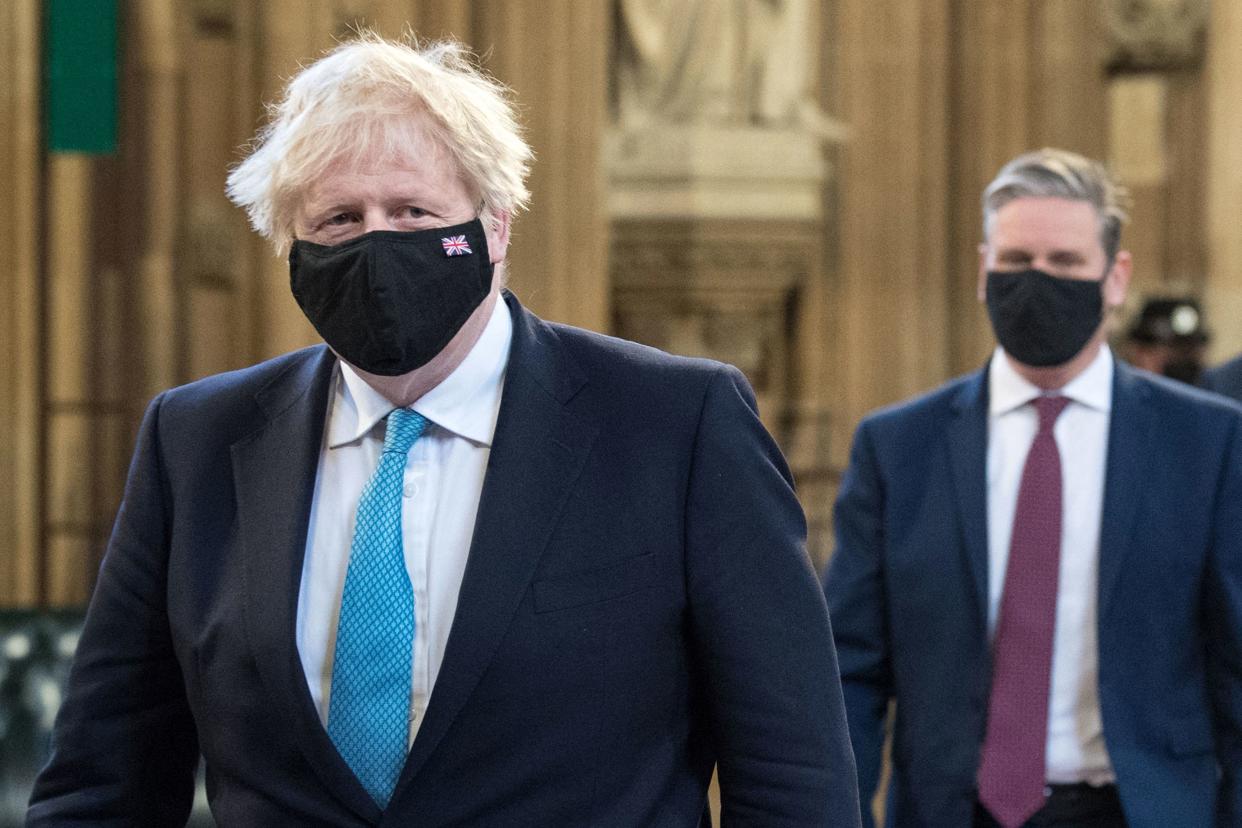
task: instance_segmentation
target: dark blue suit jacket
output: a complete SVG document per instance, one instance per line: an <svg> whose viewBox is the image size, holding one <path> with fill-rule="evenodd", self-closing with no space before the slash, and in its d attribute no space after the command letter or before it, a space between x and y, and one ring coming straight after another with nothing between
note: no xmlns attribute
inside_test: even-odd
<svg viewBox="0 0 1242 828"><path fill-rule="evenodd" d="M1242 402L1242 355L1229 361L1205 371L1202 380L1202 385L1209 390Z"/></svg>
<svg viewBox="0 0 1242 828"><path fill-rule="evenodd" d="M500 826L697 826L713 764L719 762L725 823L854 826L859 820L856 784L825 603L804 550L804 522L781 455L756 418L750 389L735 368L691 360L535 319L507 295L515 320L511 357L471 550L442 669L390 806L381 814L336 752L313 707L295 645L296 600L334 357L321 346L165 393L149 408L55 734L55 756L36 784L29 825L158 825L184 822L198 750L206 757L209 799L223 826L495 825Z"/></svg>
<svg viewBox="0 0 1242 828"><path fill-rule="evenodd" d="M1242 411L1222 399L1116 364L1100 541L1098 623L1099 694L1104 735L1130 828L1242 826ZM988 392L985 371L953 382L928 395L869 416L859 427L836 507L837 548L825 580L864 803L876 792L884 722L890 700L896 699L888 825L951 828L970 826L980 748L985 729L991 669L986 617L988 552L986 482Z"/></svg>

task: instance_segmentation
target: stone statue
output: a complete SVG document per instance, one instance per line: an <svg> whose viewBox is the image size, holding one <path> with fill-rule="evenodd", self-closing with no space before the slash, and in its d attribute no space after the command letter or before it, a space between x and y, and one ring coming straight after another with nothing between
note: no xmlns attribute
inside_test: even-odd
<svg viewBox="0 0 1242 828"><path fill-rule="evenodd" d="M618 0L618 30L616 100L618 120L623 130L657 123L723 126L800 127L832 137L837 126L821 112L809 96L811 63L809 56L810 0Z"/></svg>

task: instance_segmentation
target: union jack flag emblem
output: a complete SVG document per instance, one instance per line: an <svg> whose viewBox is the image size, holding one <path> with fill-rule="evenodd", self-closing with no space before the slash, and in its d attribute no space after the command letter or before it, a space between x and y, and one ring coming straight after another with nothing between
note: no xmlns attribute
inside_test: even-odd
<svg viewBox="0 0 1242 828"><path fill-rule="evenodd" d="M442 245L447 256L463 255L472 254L472 250L468 244L464 235L459 235L442 238Z"/></svg>

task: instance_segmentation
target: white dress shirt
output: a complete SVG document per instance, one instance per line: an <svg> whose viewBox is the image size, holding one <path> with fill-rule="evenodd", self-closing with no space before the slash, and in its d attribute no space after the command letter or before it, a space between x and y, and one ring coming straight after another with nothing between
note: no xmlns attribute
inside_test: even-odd
<svg viewBox="0 0 1242 828"><path fill-rule="evenodd" d="M1046 760L1048 782L1102 784L1115 780L1104 742L1098 692L1097 613L1099 544L1114 366L1111 351L1105 346L1088 368L1057 393L1071 399L1053 428L1063 470L1063 525L1052 664ZM1038 427L1038 415L1030 402L1044 393L1018 374L998 346L989 365L989 427L987 461L989 560L989 636L994 635L1005 579L1018 492L1025 461Z"/></svg>
<svg viewBox="0 0 1242 828"><path fill-rule="evenodd" d="M512 334L512 318L505 302L499 299L483 333L461 364L444 380L410 407L430 422L410 451L405 471L402 527L405 562L413 589L415 617L410 742L418 731L442 662L466 564L498 413ZM395 407L344 363L339 363L328 410L310 518L297 612L297 645L311 696L325 725L328 715L336 634L357 509L363 487L378 465L384 441L384 419Z"/></svg>

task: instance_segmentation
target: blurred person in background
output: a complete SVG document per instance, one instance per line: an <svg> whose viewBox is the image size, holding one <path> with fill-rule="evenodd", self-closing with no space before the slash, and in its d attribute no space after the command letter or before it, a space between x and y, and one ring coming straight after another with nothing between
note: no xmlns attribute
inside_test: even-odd
<svg viewBox="0 0 1242 828"><path fill-rule="evenodd" d="M1206 350L1210 337L1199 302L1192 297L1159 297L1147 299L1125 333L1125 353L1129 362L1136 367L1193 385L1201 384Z"/></svg>

